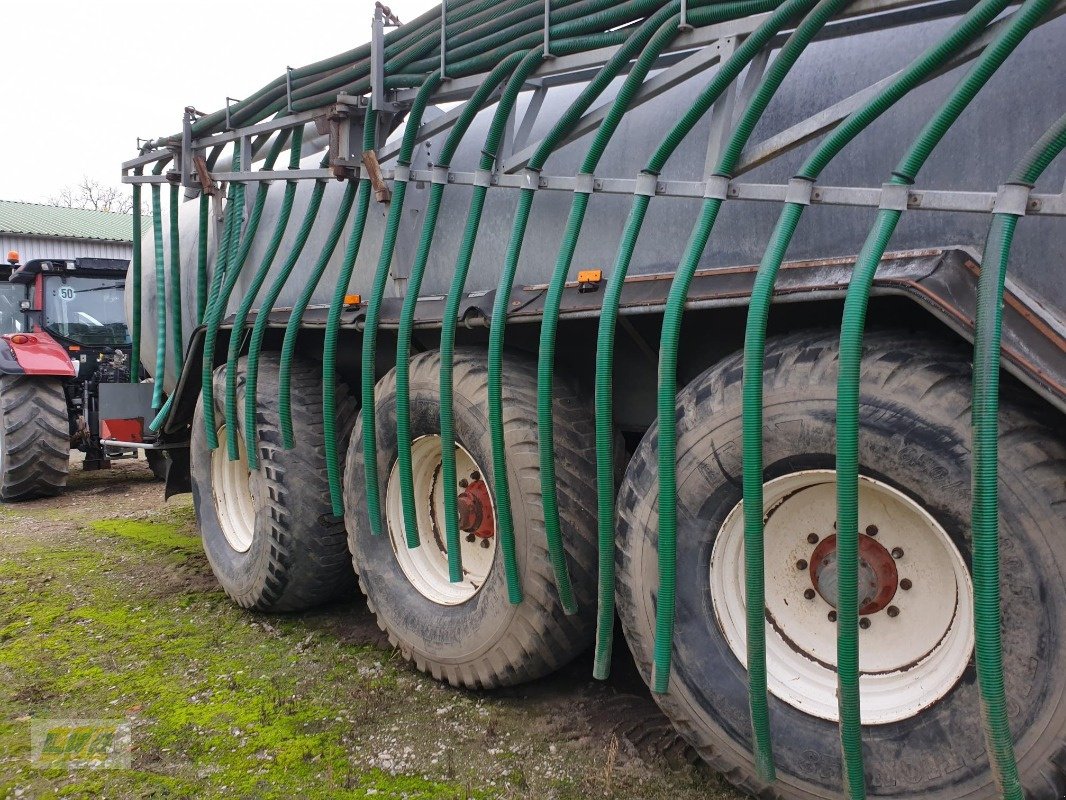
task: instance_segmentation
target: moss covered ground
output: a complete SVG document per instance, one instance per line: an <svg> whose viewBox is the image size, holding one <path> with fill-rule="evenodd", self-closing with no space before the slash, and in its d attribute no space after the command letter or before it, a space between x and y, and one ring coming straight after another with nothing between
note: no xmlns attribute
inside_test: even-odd
<svg viewBox="0 0 1066 800"><path fill-rule="evenodd" d="M254 615L234 607L216 586L201 550L188 495L164 503L161 490L140 461L107 474L75 476L65 498L0 507L0 797L439 798L734 797L716 778L687 764L677 744L661 737L649 743L623 733L634 713L658 714L647 699L588 681L586 664L531 687L486 694L457 691L420 675L388 648L358 597L306 615ZM30 762L30 725L35 719L123 719L132 723L132 755L129 769L41 768Z"/></svg>

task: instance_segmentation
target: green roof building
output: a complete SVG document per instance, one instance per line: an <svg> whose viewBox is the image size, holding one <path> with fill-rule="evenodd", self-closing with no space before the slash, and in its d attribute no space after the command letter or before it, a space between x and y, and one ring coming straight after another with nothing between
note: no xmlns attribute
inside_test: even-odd
<svg viewBox="0 0 1066 800"><path fill-rule="evenodd" d="M112 212L58 207L34 203L0 200L0 257L6 258L9 251L18 251L21 263L37 258L71 259L81 257L93 257L130 259L132 254L132 215ZM144 229L150 229L150 218L145 216Z"/></svg>

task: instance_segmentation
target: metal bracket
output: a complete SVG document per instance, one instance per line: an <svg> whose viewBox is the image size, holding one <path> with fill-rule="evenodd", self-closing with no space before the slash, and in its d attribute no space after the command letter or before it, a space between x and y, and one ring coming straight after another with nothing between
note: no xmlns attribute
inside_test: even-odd
<svg viewBox="0 0 1066 800"><path fill-rule="evenodd" d="M694 29L692 25L688 23L687 16L687 0L681 0L680 6L678 30L682 32L689 32Z"/></svg>
<svg viewBox="0 0 1066 800"><path fill-rule="evenodd" d="M400 107L397 103L387 101L385 91L384 30L386 26L395 25L398 21L389 8L378 2L375 6L375 10L372 23L370 70L371 92L371 100L373 109L380 113L386 111L395 111Z"/></svg>
<svg viewBox="0 0 1066 800"><path fill-rule="evenodd" d="M1000 214L1007 214L1017 216L1025 216L1029 201L1029 197L1032 190L1032 185L1018 183L1008 183L1000 186L993 206L993 213Z"/></svg>
<svg viewBox="0 0 1066 800"><path fill-rule="evenodd" d="M522 182L521 188L536 191L540 186L540 170L530 168L526 168L521 172Z"/></svg>
<svg viewBox="0 0 1066 800"><path fill-rule="evenodd" d="M292 81L291 77L293 68L290 66L286 66L286 107L287 113L292 114Z"/></svg>
<svg viewBox="0 0 1066 800"><path fill-rule="evenodd" d="M902 212L908 210L910 186L905 184L891 183L884 183L881 188L880 203L879 208L885 210L890 210Z"/></svg>
<svg viewBox="0 0 1066 800"><path fill-rule="evenodd" d="M724 201L728 198L728 193L730 182L730 176L716 174L710 176L705 183L704 199L716 199Z"/></svg>
<svg viewBox="0 0 1066 800"><path fill-rule="evenodd" d="M398 182L402 182L406 183L410 181L410 176L411 170L409 165L398 164L393 170L393 179L394 183Z"/></svg>
<svg viewBox="0 0 1066 800"><path fill-rule="evenodd" d="M231 103L239 99L227 96L225 99L225 124L226 130L234 130L231 123L230 110Z"/></svg>
<svg viewBox="0 0 1066 800"><path fill-rule="evenodd" d="M446 73L447 63L446 59L447 47L446 29L447 11L447 0L442 0L441 5L440 47L440 80L443 82L449 80Z"/></svg>
<svg viewBox="0 0 1066 800"><path fill-rule="evenodd" d="M543 37L544 35L542 57L545 59L551 59L555 57L551 52L550 24L551 4L551 0L544 0L544 10Z"/></svg>
<svg viewBox="0 0 1066 800"><path fill-rule="evenodd" d="M479 169L474 172L473 186L489 188L493 183L493 174L492 170L483 169Z"/></svg>
<svg viewBox="0 0 1066 800"><path fill-rule="evenodd" d="M658 175L648 172L642 171L636 178L633 194L651 197L655 196L657 192L658 179Z"/></svg>
<svg viewBox="0 0 1066 800"><path fill-rule="evenodd" d="M595 191L595 177L590 173L579 173L575 175L574 192L590 195Z"/></svg>
<svg viewBox="0 0 1066 800"><path fill-rule="evenodd" d="M178 154L178 166L181 176L181 185L187 188L196 188L192 178L193 169L191 144L192 140L192 127L195 116L195 109L191 106L187 106L184 111L180 154Z"/></svg>
<svg viewBox="0 0 1066 800"><path fill-rule="evenodd" d="M449 183L449 178L450 170L448 165L434 165L432 168L432 177L431 182L434 184L445 184Z"/></svg>
<svg viewBox="0 0 1066 800"><path fill-rule="evenodd" d="M794 177L789 180L786 191L785 202L802 205L810 205L813 193L814 181L810 179L801 177Z"/></svg>

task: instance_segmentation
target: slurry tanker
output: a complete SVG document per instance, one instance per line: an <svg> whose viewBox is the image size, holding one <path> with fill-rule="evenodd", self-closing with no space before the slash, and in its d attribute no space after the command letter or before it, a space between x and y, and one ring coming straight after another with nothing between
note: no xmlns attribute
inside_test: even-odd
<svg viewBox="0 0 1066 800"><path fill-rule="evenodd" d="M1066 0L738 0L734 2L455 0L404 25L379 3L366 46L285 73L255 93L208 114L186 107L180 132L148 141L122 168L124 181L154 206L125 286L134 353L153 377L154 426L169 454L168 493L191 491L209 563L234 603L261 611L296 611L332 598L356 576L381 629L416 667L456 686L490 689L536 679L593 647L595 677L607 678L614 648L628 647L666 716L712 767L760 798L1057 798L1066 795L1066 326L1063 285ZM616 614L626 642L612 641Z"/></svg>

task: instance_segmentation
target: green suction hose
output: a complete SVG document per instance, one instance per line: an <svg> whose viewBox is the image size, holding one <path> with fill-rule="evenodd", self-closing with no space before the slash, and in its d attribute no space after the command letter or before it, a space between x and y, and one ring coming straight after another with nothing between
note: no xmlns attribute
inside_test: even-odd
<svg viewBox="0 0 1066 800"><path fill-rule="evenodd" d="M440 337L441 370L440 375L440 432L442 443L442 473L445 485L455 485L456 476L455 455L453 359L458 313L475 245L488 187L477 184L473 189L472 199L452 281L446 301ZM505 126L519 94L527 79L542 61L543 51L534 49L525 56L508 81L496 108L482 152L479 169L486 173L492 169ZM502 529L497 531L504 566L509 602L515 606L522 602L522 592L512 529L505 533ZM445 492L445 518L447 542L458 535L458 511L455 495ZM506 514L510 518L509 506Z"/></svg>
<svg viewBox="0 0 1066 800"><path fill-rule="evenodd" d="M396 381L397 460L405 531L409 548L420 544L413 485L410 422L409 374L409 353L416 307L447 179L447 171L454 153L476 115L499 85L523 58L516 54L502 60L488 75L464 106L441 149L422 227L419 243L407 283L397 336ZM462 582L463 576L455 494L454 443L450 451L451 476L443 472L444 495L451 501L447 512L446 545L450 582Z"/></svg>
<svg viewBox="0 0 1066 800"><path fill-rule="evenodd" d="M129 383L139 383L141 370L142 278L141 227L142 223L141 200L141 184L133 184L132 193L133 216L132 221L132 240L133 244L131 269L132 273L132 312L131 351L129 377ZM134 170L134 174L138 176L143 175L143 169L139 167Z"/></svg>
<svg viewBox="0 0 1066 800"><path fill-rule="evenodd" d="M226 206L222 240L218 245L216 253L215 264L208 291L208 306L207 313L211 314L212 304L221 292L227 271L232 241L235 236L239 236L240 223L236 222L244 202L238 203L238 183L230 182ZM207 349L211 349L213 354L213 343L205 342L205 352L201 367L201 392L206 440L210 449L215 449L218 445L213 394L213 382L211 372L213 365L213 358L207 359ZM240 170L240 151L239 142L234 142L232 161L234 171Z"/></svg>
<svg viewBox="0 0 1066 800"><path fill-rule="evenodd" d="M353 206L359 182L348 180L335 219L311 273L289 315L285 331L281 353L279 375L279 418L284 448L291 449L295 446L293 431L291 404L291 377L293 356L303 316L338 244Z"/></svg>
<svg viewBox="0 0 1066 800"><path fill-rule="evenodd" d="M180 266L180 244L179 221L180 187L176 184L171 184L169 196L170 282L169 297L170 301L173 337L173 346L175 373L180 376L184 360L184 343L182 313L182 300Z"/></svg>
<svg viewBox="0 0 1066 800"><path fill-rule="evenodd" d="M615 333L621 292L651 197L637 194L624 230L614 268L610 274L602 305L598 334L596 377L596 412L599 563L598 612L594 676L601 679L607 678L611 659L614 611L614 441L612 383ZM774 10L773 14L745 39L739 48L721 66L709 83L659 146L642 173L656 176L684 138L746 66L795 14L792 10L769 3L763 8L753 8L750 4L738 3L713 7L721 13L742 15Z"/></svg>
<svg viewBox="0 0 1066 800"><path fill-rule="evenodd" d="M163 404L166 350L167 311L166 302L166 279L164 271L164 249L162 233L160 186L154 183L150 185L153 215L152 217L154 244L157 327L156 356L153 388L152 409L159 410ZM153 175L160 175L169 159L158 161L153 169Z"/></svg>
<svg viewBox="0 0 1066 800"><path fill-rule="evenodd" d="M257 446L257 427L256 423L258 366L262 344L268 325L270 313L275 304L303 250L315 222L326 187L326 181L318 178L315 182L304 217L288 256L265 295L255 318L249 343L246 364L244 415L244 432L248 462L251 469L258 469L259 465ZM328 154L319 165L323 168L328 165Z"/></svg>
<svg viewBox="0 0 1066 800"><path fill-rule="evenodd" d="M206 326L201 368L201 387L203 391L205 432L209 447L213 450L218 446L213 397L213 376L218 331L233 291L238 281L252 243L257 233L270 184L262 182L257 190L256 197L243 239L233 260L227 264L221 285L217 293L209 298L204 321ZM272 169L289 136L286 132L277 137L264 163L264 171ZM227 242L223 243L228 252L232 252L231 243L238 239L236 217L244 204L230 206L230 213L235 214ZM239 338L239 332L235 328L230 335ZM206 239L201 244L206 247Z"/></svg>
<svg viewBox="0 0 1066 800"><path fill-rule="evenodd" d="M762 382L767 320L776 276L804 209L802 202L787 202L783 209L755 278L745 331L742 426L743 430L743 487L746 548L758 548L763 536L763 486L762 413L763 391ZM884 90L834 129L807 160L799 172L801 178L813 182L824 167L850 141L975 37L994 20L1007 4L1004 0L986 0L973 8L949 33L910 64ZM749 693L765 695L765 674L751 676L749 667ZM765 647L765 630L760 624L755 631L749 631L747 644ZM766 755L757 755L758 760L763 761Z"/></svg>
<svg viewBox="0 0 1066 800"><path fill-rule="evenodd" d="M705 198L699 218L672 283L665 310L660 343L658 404L659 486L658 552L660 585L656 610L656 635L652 690L662 693L668 689L672 649L676 585L676 393L677 351L684 308L692 278L705 249L723 201L722 197ZM775 775L770 740L768 710L765 703L765 650L761 647L765 605L761 547L745 550L747 599L748 648L747 663L749 678L752 720L757 770L764 780L773 780ZM715 175L728 176L732 173L740 152L771 99L809 42L844 4L838 0L824 0L814 7L786 42L763 79L732 134L715 168ZM807 2L792 7L793 13L810 10L813 3Z"/></svg>
<svg viewBox="0 0 1066 800"><path fill-rule="evenodd" d="M552 403L556 335L561 301L567 275L572 263L592 188L588 186L585 190L575 190L566 227L544 302L538 358L537 406L539 438L539 459L542 502L550 556L562 606L567 613L575 613L577 609L568 572L559 519L555 467ZM591 178L602 155L648 72L662 51L679 33L678 3L670 3L643 24L655 30L625 79L590 145L579 172Z"/></svg>
<svg viewBox="0 0 1066 800"><path fill-rule="evenodd" d="M248 316L275 259L290 217L298 181L288 179L273 234L263 257L246 290L234 318L228 345L225 387L225 412L228 456L230 460L238 460L237 411L236 390L237 386L236 369ZM293 129L288 169L294 170L299 167L303 138L303 125Z"/></svg>
<svg viewBox="0 0 1066 800"><path fill-rule="evenodd" d="M202 324L206 313L208 297L207 260L208 248L210 196L202 191L199 198L198 219L197 277L196 301L197 305L197 324Z"/></svg>
<svg viewBox="0 0 1066 800"><path fill-rule="evenodd" d="M898 208L882 208L858 259L845 301L840 340L837 409L837 437L838 605L838 694L841 722L841 734L849 795L854 798L865 798L865 780L862 761L858 647L858 451L860 374L863 334L868 300L876 269L902 213ZM925 127L893 172L891 184L909 186L931 153L970 102L1051 6L1052 0L1027 0L984 52ZM1019 800L1023 795L1016 781L1010 796ZM980 589L987 594L989 587L985 583ZM988 611L987 601L980 608ZM1016 766L1011 765L1016 780Z"/></svg>
<svg viewBox="0 0 1066 800"><path fill-rule="evenodd" d="M343 517L343 491L341 483L341 457L337 447L336 408L336 348L344 302L351 280L366 224L372 185L368 173L364 168L359 181L359 192L355 202L356 214L327 316L323 349L323 415L327 477L333 514L337 517ZM377 114L372 108L368 108L364 119L363 152L374 151Z"/></svg>
<svg viewBox="0 0 1066 800"><path fill-rule="evenodd" d="M406 175L400 174L394 179L393 192L380 253L368 302L363 334L361 372L361 410L366 500L372 535L380 535L382 526L376 443L375 390L376 343L381 304L394 251L408 180ZM429 99L441 83L439 69L428 77L417 94L408 115L400 152L397 161L400 170L409 170L416 134Z"/></svg>
<svg viewBox="0 0 1066 800"><path fill-rule="evenodd" d="M974 350L972 421L973 429L972 571L975 591L975 651L986 743L994 779L1002 797L1014 800L1025 796L1018 774L1008 717L1004 685L1001 625L999 554L998 449L998 399L1003 295L1012 239L1019 217L1018 211L997 211L993 216L979 278ZM1031 186L1066 146L1066 116L1062 116L1034 145L1008 179L1007 183Z"/></svg>

